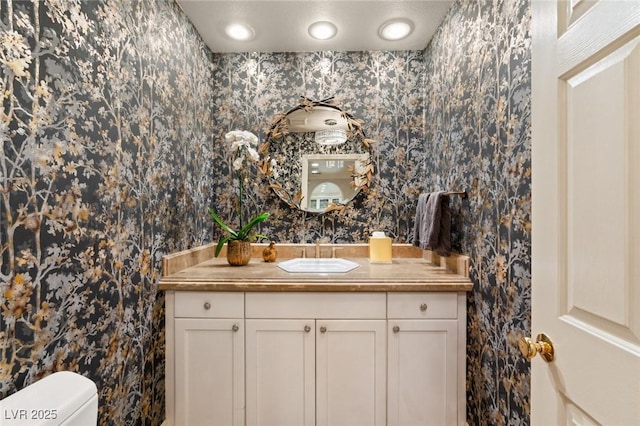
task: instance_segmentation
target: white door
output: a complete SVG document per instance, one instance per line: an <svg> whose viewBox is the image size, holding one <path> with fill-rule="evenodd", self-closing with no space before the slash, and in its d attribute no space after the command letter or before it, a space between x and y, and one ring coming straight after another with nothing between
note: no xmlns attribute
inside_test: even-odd
<svg viewBox="0 0 640 426"><path fill-rule="evenodd" d="M538 357L532 359L532 425L640 425L640 1L535 0L532 4L533 32L532 80L533 96L533 137L532 334L545 333L553 341L555 360L547 363Z"/></svg>
<svg viewBox="0 0 640 426"><path fill-rule="evenodd" d="M246 394L247 406L246 417L248 426L315 426L315 320L246 319Z"/></svg>
<svg viewBox="0 0 640 426"><path fill-rule="evenodd" d="M317 320L316 342L317 418L317 426L385 426L386 420L386 320Z"/></svg>
<svg viewBox="0 0 640 426"><path fill-rule="evenodd" d="M191 426L244 426L244 334L242 330L242 319L175 319L175 375L176 425Z"/></svg>
<svg viewBox="0 0 640 426"><path fill-rule="evenodd" d="M458 408L457 397L458 324L457 320L388 320L388 426L453 426L464 423L465 419L457 419Z"/></svg>

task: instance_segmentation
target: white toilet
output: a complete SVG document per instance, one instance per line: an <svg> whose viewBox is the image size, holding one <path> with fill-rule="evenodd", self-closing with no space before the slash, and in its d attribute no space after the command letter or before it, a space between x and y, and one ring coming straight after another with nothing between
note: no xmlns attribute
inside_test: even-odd
<svg viewBox="0 0 640 426"><path fill-rule="evenodd" d="M0 425L5 426L93 426L97 424L98 401L96 385L89 379L79 374L71 372L56 372L36 382L0 401Z"/></svg>

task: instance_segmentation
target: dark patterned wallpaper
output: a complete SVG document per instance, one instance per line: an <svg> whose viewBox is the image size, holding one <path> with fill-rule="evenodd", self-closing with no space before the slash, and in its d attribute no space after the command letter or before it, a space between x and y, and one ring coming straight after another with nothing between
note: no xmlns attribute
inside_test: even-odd
<svg viewBox="0 0 640 426"><path fill-rule="evenodd" d="M327 238L333 242L366 242L372 231L383 230L400 242L410 241L417 194L424 186L423 90L424 82L424 61L422 52L411 51L395 52L379 52L254 53L214 55L214 112L217 128L214 140L216 158L214 195L215 209L225 217L235 218L233 194L229 192L230 183L229 166L233 159L224 141L224 132L235 129L250 130L263 140L274 116L298 105L302 96L315 100L321 100L334 96L336 105L364 121L363 128L367 137L374 140L372 155L376 172L369 194L361 194L344 212L321 215L293 210L279 200L267 186L267 180L256 172L248 193L249 202L245 204L244 217L253 217L265 210L273 215L261 226L261 232L279 242L311 242L318 238Z"/></svg>
<svg viewBox="0 0 640 426"><path fill-rule="evenodd" d="M95 380L100 390L100 424L160 424L164 411L164 349L163 298L156 290L161 255L217 239L219 235L205 211L212 205L225 219L235 217L230 166L233 160L223 134L234 129L250 130L263 139L274 115L296 105L301 95L317 100L335 96L337 104L363 121L366 135L376 142L372 150L376 172L370 193L361 195L345 212L322 215L292 211L272 194L256 170L248 186L245 216L267 211L273 214L260 230L278 241L301 242L327 236L332 242L363 242L373 230L384 230L398 242L411 241L415 203L420 191L448 188L469 190L469 200L455 200L454 240L458 250L471 254L475 289L469 303L469 424L519 424L528 422L529 365L519 358L513 343L521 330L528 331L530 282L529 13L526 0L486 2L459 1L425 52L383 52L247 53L212 55L172 1L4 1L0 2L0 88L5 95L0 123L0 257L0 398L58 369L77 371Z"/></svg>
<svg viewBox="0 0 640 426"><path fill-rule="evenodd" d="M457 2L425 52L426 68L426 180L433 189L466 188L469 194L468 200L456 200L453 217L456 249L471 256L471 276L475 289L469 298L468 315L468 416L470 425L520 425L529 423L529 363L518 351L517 340L521 334L530 334L531 261L531 202L530 65L530 13L528 0L506 0L492 1L462 0Z"/></svg>
<svg viewBox="0 0 640 426"><path fill-rule="evenodd" d="M100 425L160 424L164 416L164 344L163 297L156 291L162 255L210 240L211 222L200 213L206 207L202 189L211 187L212 84L210 52L173 2L157 1L1 1L0 6L0 91L3 95L0 116L0 258L0 398L52 372L63 369L79 372L94 380L99 388Z"/></svg>
<svg viewBox="0 0 640 426"><path fill-rule="evenodd" d="M376 171L371 193L348 208L346 214L317 215L294 211L276 200L257 173L248 214L254 216L265 209L275 214L261 230L278 241L303 242L326 236L336 242L364 242L373 229L386 230L397 242L412 241L412 226L418 192L444 189L467 190L469 199L454 198L453 239L456 250L471 255L475 289L469 300L468 412L470 424L528 424L529 400L529 364L519 355L516 338L530 330L530 57L529 10L527 0L475 1L458 1L425 52L330 52L291 54L240 54L214 55L218 142L226 130L244 127L263 137L273 115L296 105L301 94L314 100L336 95L337 104L365 121L367 136L378 142L374 148ZM217 175L216 198L230 216L234 215L223 172ZM215 149L219 164L228 164L232 160L226 152Z"/></svg>

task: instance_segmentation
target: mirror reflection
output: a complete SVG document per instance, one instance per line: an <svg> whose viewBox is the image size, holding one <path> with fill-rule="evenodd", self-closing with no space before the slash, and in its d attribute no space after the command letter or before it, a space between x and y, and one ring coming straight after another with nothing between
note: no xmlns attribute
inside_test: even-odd
<svg viewBox="0 0 640 426"><path fill-rule="evenodd" d="M369 156L365 154L338 154L326 155L302 155L302 183L301 206L304 210L318 212L325 211L331 205L344 205L355 197L359 191L359 179L353 177L360 175L366 166Z"/></svg>
<svg viewBox="0 0 640 426"><path fill-rule="evenodd" d="M277 115L267 135L267 139L260 149L262 154L261 171L267 175L272 190L291 207L307 211L320 213L335 210L341 210L362 191L367 191L373 174L373 166L370 156L370 146L373 141L365 137L360 121L338 107L331 104L331 100L316 102L304 98L300 105L283 114Z"/></svg>

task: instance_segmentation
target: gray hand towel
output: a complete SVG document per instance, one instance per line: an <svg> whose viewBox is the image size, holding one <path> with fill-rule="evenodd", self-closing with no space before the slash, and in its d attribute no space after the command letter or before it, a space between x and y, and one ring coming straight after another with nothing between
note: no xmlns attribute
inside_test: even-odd
<svg viewBox="0 0 640 426"><path fill-rule="evenodd" d="M424 237L426 236L425 221L425 216L426 204L430 194L426 193L420 193L416 207L416 212L414 222L414 236L413 245L422 248L426 246L426 241Z"/></svg>
<svg viewBox="0 0 640 426"><path fill-rule="evenodd" d="M442 256L449 256L451 248L450 230L451 214L449 204L449 196L445 195L444 191L434 192L435 193L420 194L416 208L416 214L414 226L414 240L413 245L421 248L425 250L432 250Z"/></svg>

